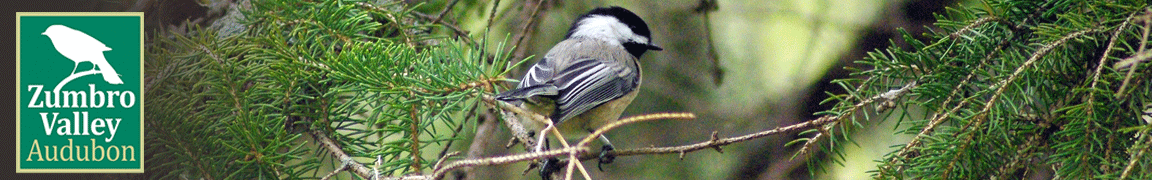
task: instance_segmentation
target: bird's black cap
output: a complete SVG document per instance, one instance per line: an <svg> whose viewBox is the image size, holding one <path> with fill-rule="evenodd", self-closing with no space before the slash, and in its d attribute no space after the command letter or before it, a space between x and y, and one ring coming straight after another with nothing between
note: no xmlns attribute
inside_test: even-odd
<svg viewBox="0 0 1152 180"><path fill-rule="evenodd" d="M624 45L627 50L636 57L638 57L648 50L655 50L659 51L664 49L652 42L651 33L648 26L644 20L634 13L624 8L616 6L612 6L608 7L602 7L594 9L587 13L579 17L574 21L565 37L570 39L580 22L586 18L598 15L614 17L622 23L628 26L633 33L645 37L650 41L645 44L634 42L626 42Z"/></svg>

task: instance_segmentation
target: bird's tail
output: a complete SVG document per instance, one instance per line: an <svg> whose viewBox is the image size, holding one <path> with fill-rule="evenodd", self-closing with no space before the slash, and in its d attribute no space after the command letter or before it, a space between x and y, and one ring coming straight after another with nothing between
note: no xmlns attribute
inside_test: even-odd
<svg viewBox="0 0 1152 180"><path fill-rule="evenodd" d="M522 88L515 89L507 91L501 93L496 95L496 100L507 101L517 101L529 98L533 96L554 96L559 94L559 90L556 86L548 84L541 84Z"/></svg>
<svg viewBox="0 0 1152 180"><path fill-rule="evenodd" d="M118 73L113 69L109 63L105 61L97 63L97 61L92 61L95 66L100 69L100 73L105 81L111 84L123 84L123 82L120 78Z"/></svg>

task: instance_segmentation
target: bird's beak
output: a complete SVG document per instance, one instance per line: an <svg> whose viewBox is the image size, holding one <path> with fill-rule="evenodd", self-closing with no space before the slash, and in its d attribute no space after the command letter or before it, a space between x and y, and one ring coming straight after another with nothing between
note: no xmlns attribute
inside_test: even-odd
<svg viewBox="0 0 1152 180"><path fill-rule="evenodd" d="M663 48L653 43L649 43L648 45L647 43L647 47L649 50L662 51L663 49Z"/></svg>

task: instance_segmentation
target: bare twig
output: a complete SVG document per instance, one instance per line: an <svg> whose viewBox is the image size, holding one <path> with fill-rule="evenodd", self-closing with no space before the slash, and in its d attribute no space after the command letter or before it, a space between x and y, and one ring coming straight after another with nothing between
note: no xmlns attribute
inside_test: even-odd
<svg viewBox="0 0 1152 180"><path fill-rule="evenodd" d="M837 116L825 116L812 120L800 123L787 126L762 131L737 137L725 138L720 138L714 133L708 141L687 145L664 147L653 147L643 148L625 149L610 151L605 155L622 156L629 156L655 154L678 154L682 156L683 154L704 149L719 149L723 146L755 139L772 135L797 131L831 123L841 118ZM589 160L597 158L597 156L591 155L580 156L580 160Z"/></svg>
<svg viewBox="0 0 1152 180"><path fill-rule="evenodd" d="M1146 9L1146 13L1143 18L1144 26L1142 35L1138 50L1134 57L1137 57L1144 54L1149 34L1149 28L1152 28L1152 9ZM1118 91L1115 91L1119 94L1115 98L1120 99L1126 95L1125 90L1128 85L1131 78L1136 69L1140 61L1133 60L1131 64L1131 68L1128 68L1128 71L1122 84ZM1146 55L1143 59L1147 59Z"/></svg>
<svg viewBox="0 0 1152 180"><path fill-rule="evenodd" d="M623 125L628 124L639 122L655 120L668 119L694 119L696 118L695 114L689 113L654 113L656 114L651 114L628 117L605 125L588 135L579 142L576 146L584 146L586 145L607 131Z"/></svg>
<svg viewBox="0 0 1152 180"><path fill-rule="evenodd" d="M1139 64L1147 61L1152 60L1152 55L1149 51L1145 51L1142 53L1137 53L1114 64L1113 68L1117 70L1121 70L1121 71L1125 70L1132 71L1128 68L1134 68L1134 66L1138 66ZM1126 76L1126 78L1130 78L1130 76Z"/></svg>
<svg viewBox="0 0 1152 180"><path fill-rule="evenodd" d="M539 152L533 152L504 156L461 160L441 166L449 155L437 161L431 175L425 176L416 175L397 177L382 177L382 179L439 179L447 172L458 168L500 164L505 164L567 155L571 158L582 160L589 160L598 157L588 153L589 149L587 146L595 137L621 125L638 122L663 119L693 119L695 115L688 113L659 113L654 114L629 117L604 126L583 139L576 146ZM836 116L825 116L817 119L784 127L776 128L742 136L730 138L719 138L714 132L708 141L689 145L666 147L655 147L617 150L606 153L610 155L619 156L627 156L651 154L664 154L677 153L682 156L686 153L704 149L715 149L719 151L721 146L750 140L771 135L802 130L834 122L840 118ZM337 145L320 131L311 131L312 136L323 144L325 148L332 152L337 159L348 162L346 169L361 177L373 177L370 169L354 161ZM502 109L512 111L524 111L506 103L495 103ZM485 97L486 102L493 99Z"/></svg>
<svg viewBox="0 0 1152 180"><path fill-rule="evenodd" d="M483 95L482 100L489 105L497 107L506 111L510 111L512 113L502 112L502 119L512 132L512 135L519 141L525 144L525 149L531 149L530 144L534 144L535 140L530 135L523 125L517 121L516 113L540 122L549 122L546 117L535 113L528 112L528 111L510 104L495 100L495 98L488 95Z"/></svg>
<svg viewBox="0 0 1152 180"><path fill-rule="evenodd" d="M354 162L342 161L341 165L337 168L328 174L322 177L320 180L327 180L339 173L348 168L348 165L351 163L356 163Z"/></svg>
<svg viewBox="0 0 1152 180"><path fill-rule="evenodd" d="M458 0L454 0L451 2L432 20L432 23L436 23L440 22L447 13L452 10L455 5L460 1Z"/></svg>
<svg viewBox="0 0 1152 180"><path fill-rule="evenodd" d="M863 100L855 104L847 110L843 111L845 113L835 117L835 119L828 123L825 127L821 127L820 131L805 143L797 153L797 155L807 154L812 147L814 147L816 142L820 140L824 137L831 137L824 134L837 125L841 121L849 117L853 116L856 111L863 107L868 105L877 100L882 99L889 100L896 99L910 91L910 89L917 87L917 83L914 81L907 84L899 89L880 94ZM844 99L846 101L859 97L854 95ZM866 84L856 88L861 89L867 88ZM820 119L827 117L826 116Z"/></svg>
<svg viewBox="0 0 1152 180"><path fill-rule="evenodd" d="M356 162L353 158L343 151L341 147L340 147L323 132L318 130L310 132L311 136L315 139L337 159L347 163L343 169L349 170L359 177L365 178L376 177L372 170L360 163ZM423 176L405 176L401 177L392 177L380 178L383 179L406 180L419 180L428 179Z"/></svg>
<svg viewBox="0 0 1152 180"><path fill-rule="evenodd" d="M460 154L460 152L456 151L449 153L444 156L437 161L435 165L434 163L433 169L440 169L445 161L451 157L455 156Z"/></svg>
<svg viewBox="0 0 1152 180"><path fill-rule="evenodd" d="M450 163L439 169L435 170L429 179L438 179L443 176L444 173L457 168L487 165L505 164L539 159L544 158L556 157L566 155L572 153L578 153L587 152L589 148L583 147L571 147L569 148L564 148L539 152L531 152L511 155L478 159L472 159L462 160Z"/></svg>
<svg viewBox="0 0 1152 180"><path fill-rule="evenodd" d="M526 22L514 39L516 39L513 44L514 46L512 52L514 52L514 59L523 59L524 55L523 46L522 44L524 39L529 35L529 29L532 29L536 23L539 11L541 10L544 5L543 0L538 0L531 14L527 18Z"/></svg>
<svg viewBox="0 0 1152 180"><path fill-rule="evenodd" d="M367 167L362 164L355 162L352 157L345 153L341 147L340 147L323 132L317 130L310 132L311 136L323 145L322 146L335 156L336 159L342 162L352 162L347 164L345 168L350 170L354 173L361 177L372 177L372 171Z"/></svg>

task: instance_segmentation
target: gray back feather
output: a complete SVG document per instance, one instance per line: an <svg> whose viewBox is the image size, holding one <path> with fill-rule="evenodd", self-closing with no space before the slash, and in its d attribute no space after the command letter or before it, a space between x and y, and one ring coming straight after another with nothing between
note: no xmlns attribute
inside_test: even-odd
<svg viewBox="0 0 1152 180"><path fill-rule="evenodd" d="M622 46L597 39L585 38L572 38L560 42L549 51L547 55L533 66L524 77L517 88L538 87L545 84L555 86L560 91L555 94L557 108L551 117L555 123L560 123L609 101L619 98L632 91L640 85L640 71L635 57L627 52Z"/></svg>

